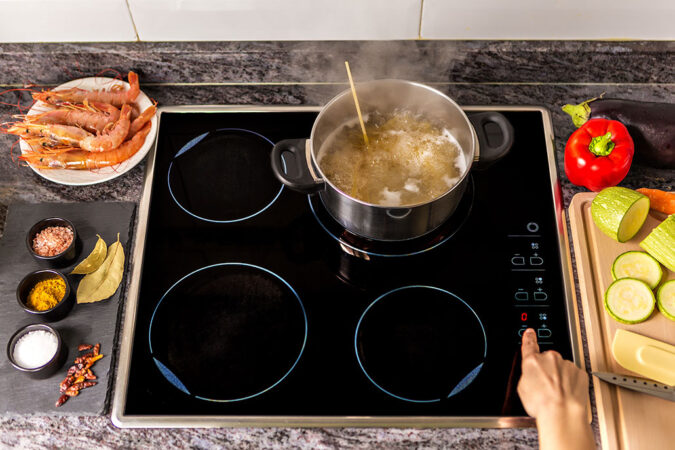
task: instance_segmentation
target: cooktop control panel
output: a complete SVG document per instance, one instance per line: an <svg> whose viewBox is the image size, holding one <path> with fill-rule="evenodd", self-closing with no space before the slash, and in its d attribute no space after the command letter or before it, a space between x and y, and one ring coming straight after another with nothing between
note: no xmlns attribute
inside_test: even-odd
<svg viewBox="0 0 675 450"><path fill-rule="evenodd" d="M514 307L513 317L514 327L513 340L519 342L525 328L535 328L539 343L544 348L554 345L552 324L554 320L551 305L559 303L564 300L559 292L551 289L547 272L559 270L558 264L549 264L546 246L542 237L539 222L535 220L528 220L513 233L507 236L510 242L511 253L507 255L511 273L510 282L513 294L511 299ZM568 332L564 328L561 332Z"/></svg>

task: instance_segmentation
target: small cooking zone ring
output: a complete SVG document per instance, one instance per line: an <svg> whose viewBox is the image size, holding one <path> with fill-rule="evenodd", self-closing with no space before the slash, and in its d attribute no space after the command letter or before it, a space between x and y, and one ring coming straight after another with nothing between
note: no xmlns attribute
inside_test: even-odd
<svg viewBox="0 0 675 450"><path fill-rule="evenodd" d="M354 342L357 360L366 377L380 390L397 399L417 403L434 403L447 399L461 392L476 378L484 365L487 354L487 340L484 325L472 307L453 293L435 286L403 286L383 294L370 304L359 320L354 337Z"/></svg>
<svg viewBox="0 0 675 450"><path fill-rule="evenodd" d="M259 396L281 383L295 368L304 350L307 337L307 318L304 306L296 291L280 276L263 267L242 263L222 263L201 268L185 276L171 286L159 301L152 315L149 331L149 349L156 366L169 383L184 393L200 400L215 402L235 402Z"/></svg>
<svg viewBox="0 0 675 450"><path fill-rule="evenodd" d="M221 128L214 131L204 133L192 139L177 152L170 162L167 175L169 193L177 205L186 213L198 219L215 223L227 223L243 221L254 217L269 208L278 198L283 190L283 185L276 180L268 164L270 152L274 145L272 141L256 132L238 128Z"/></svg>

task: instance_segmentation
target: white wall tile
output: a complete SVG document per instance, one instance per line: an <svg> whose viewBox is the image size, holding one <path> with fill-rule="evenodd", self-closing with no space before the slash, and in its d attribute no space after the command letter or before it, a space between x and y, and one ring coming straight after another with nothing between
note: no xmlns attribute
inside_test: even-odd
<svg viewBox="0 0 675 450"><path fill-rule="evenodd" d="M0 0L0 42L90 42L113 41L136 41L136 36L127 5L126 0Z"/></svg>
<svg viewBox="0 0 675 450"><path fill-rule="evenodd" d="M141 40L146 41L207 40L300 40L413 39L418 37L421 6L421 0L194 0L129 0L129 6Z"/></svg>
<svg viewBox="0 0 675 450"><path fill-rule="evenodd" d="M675 39L675 0L469 0L424 0L421 31L421 37L429 39L615 39L666 40Z"/></svg>

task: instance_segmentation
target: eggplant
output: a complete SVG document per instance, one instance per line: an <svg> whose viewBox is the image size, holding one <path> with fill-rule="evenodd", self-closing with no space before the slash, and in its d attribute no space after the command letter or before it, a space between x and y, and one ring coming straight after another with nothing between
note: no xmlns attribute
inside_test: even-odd
<svg viewBox="0 0 675 450"><path fill-rule="evenodd" d="M669 103L636 101L632 100L595 98L576 105L567 104L562 109L571 116L575 126L580 127L589 119L601 118L619 121L625 125L634 141L635 152L634 157L636 162L652 167L662 169L675 169L675 104Z"/></svg>

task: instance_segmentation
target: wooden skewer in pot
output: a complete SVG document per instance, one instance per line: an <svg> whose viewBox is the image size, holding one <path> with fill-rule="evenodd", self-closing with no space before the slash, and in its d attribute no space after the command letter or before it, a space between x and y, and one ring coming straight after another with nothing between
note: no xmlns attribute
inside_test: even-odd
<svg viewBox="0 0 675 450"><path fill-rule="evenodd" d="M369 145L369 140L366 131L355 87L349 65L348 61L345 61L345 65L351 89L353 96L358 117L363 135L364 141L366 148L366 150ZM356 193L356 184L358 177L358 169L361 164L363 159L363 155L361 155L358 162L354 164L354 169L352 173L352 183L350 195L354 197Z"/></svg>
<svg viewBox="0 0 675 450"><path fill-rule="evenodd" d="M355 87L351 73L350 68L348 61L345 61L345 64L350 84L351 89L353 96L357 112L364 139L366 146L368 146L369 142L364 123Z"/></svg>

